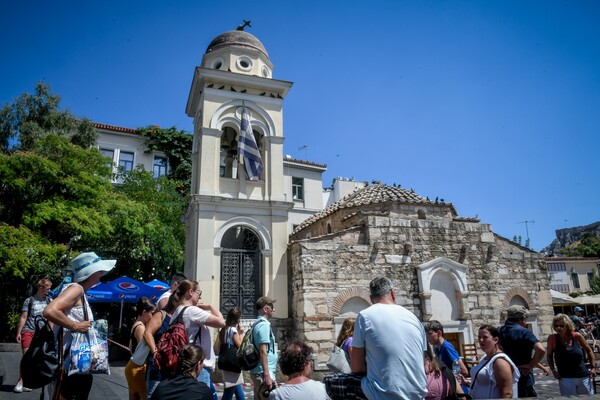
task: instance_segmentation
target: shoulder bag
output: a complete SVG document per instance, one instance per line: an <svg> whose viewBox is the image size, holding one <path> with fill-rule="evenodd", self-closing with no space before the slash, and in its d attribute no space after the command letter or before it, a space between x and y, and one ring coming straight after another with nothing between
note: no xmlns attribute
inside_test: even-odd
<svg viewBox="0 0 600 400"><path fill-rule="evenodd" d="M232 339L231 330L233 328L228 328L225 334L224 342L220 344L220 347L217 364L220 369L226 371L238 373L241 372L241 367L237 355L237 349L234 344Z"/></svg>
<svg viewBox="0 0 600 400"><path fill-rule="evenodd" d="M336 345L334 345L333 349L329 358L326 365L333 371L347 374L351 373L351 370L345 351Z"/></svg>
<svg viewBox="0 0 600 400"><path fill-rule="evenodd" d="M72 336L70 351L71 361L68 371L68 375L79 374L106 374L110 375L108 360L108 345L107 338L108 324L106 320L102 319L100 320L92 321L92 325L88 331L84 333L78 332L71 332ZM89 320L87 311L88 305L83 292L81 298L85 321Z"/></svg>

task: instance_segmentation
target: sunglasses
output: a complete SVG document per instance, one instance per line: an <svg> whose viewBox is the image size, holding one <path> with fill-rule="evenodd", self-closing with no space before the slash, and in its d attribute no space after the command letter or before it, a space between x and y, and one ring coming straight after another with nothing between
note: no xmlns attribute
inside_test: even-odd
<svg viewBox="0 0 600 400"><path fill-rule="evenodd" d="M566 326L562 325L554 325L554 328L563 328Z"/></svg>
<svg viewBox="0 0 600 400"><path fill-rule="evenodd" d="M196 293L200 296L202 296L203 291L198 289L199 290L195 290Z"/></svg>

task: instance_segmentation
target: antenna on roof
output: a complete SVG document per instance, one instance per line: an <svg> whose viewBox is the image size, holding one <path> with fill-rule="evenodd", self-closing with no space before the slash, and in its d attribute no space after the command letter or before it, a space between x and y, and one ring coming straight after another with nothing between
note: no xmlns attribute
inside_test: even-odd
<svg viewBox="0 0 600 400"><path fill-rule="evenodd" d="M536 222L533 220L526 220L524 221L517 222L515 223L525 224L526 228L527 241L527 245L524 247L530 247L530 239L528 231L528 224L532 224Z"/></svg>

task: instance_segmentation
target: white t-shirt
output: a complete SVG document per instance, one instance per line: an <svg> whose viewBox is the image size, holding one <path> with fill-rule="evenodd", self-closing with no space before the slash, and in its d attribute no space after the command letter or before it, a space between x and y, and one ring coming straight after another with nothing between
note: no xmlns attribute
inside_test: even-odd
<svg viewBox="0 0 600 400"><path fill-rule="evenodd" d="M416 316L403 307L395 304L385 304L377 303L360 312L356 320L353 338L353 347L365 349L367 370L366 376L362 379L361 386L366 396L371 399L421 399L427 394L423 354L427 347L426 337L423 326Z"/></svg>
<svg viewBox="0 0 600 400"><path fill-rule="evenodd" d="M161 301L162 300L166 298L168 302L168 300L169 298L172 293L170 289L168 289L162 294L156 302L156 305L158 305Z"/></svg>
<svg viewBox="0 0 600 400"><path fill-rule="evenodd" d="M269 400L294 400L298 399L323 400L330 400L330 398L326 392L325 385L319 381L310 380L299 384L288 384L281 386L269 393Z"/></svg>
<svg viewBox="0 0 600 400"><path fill-rule="evenodd" d="M195 343L199 345L204 350L205 354L204 366L210 369L214 369L216 362L216 356L213 348L211 335L209 329L204 324L212 314L195 306L188 306L182 317L187 336L189 341L192 342L198 333L198 338ZM186 306L179 306L171 318L171 323L174 322L181 311ZM200 335L198 332L200 328Z"/></svg>

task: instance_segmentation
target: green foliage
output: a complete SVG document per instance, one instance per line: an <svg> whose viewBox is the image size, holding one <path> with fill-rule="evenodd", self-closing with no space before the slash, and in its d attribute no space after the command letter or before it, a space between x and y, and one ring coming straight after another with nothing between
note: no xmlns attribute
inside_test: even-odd
<svg viewBox="0 0 600 400"><path fill-rule="evenodd" d="M180 219L187 206L187 199L179 194L179 182L163 177L155 180L151 173L144 170L143 166L138 166L135 170L125 176L123 184L115 189L119 192L125 194L128 198L144 205L154 220L147 226L144 239L145 247L147 251L144 258L144 262L137 264L134 276L143 275L150 278L166 279L183 265L185 238L185 226Z"/></svg>
<svg viewBox="0 0 600 400"><path fill-rule="evenodd" d="M600 237L595 236L594 232L587 232L583 235L582 239L574 243L567 247L557 251L561 255L569 257L600 257Z"/></svg>
<svg viewBox="0 0 600 400"><path fill-rule="evenodd" d="M25 93L18 97L14 102L3 107L0 111L0 151L6 153L13 149L26 150L32 150L40 139L50 134L68 137L72 143L87 149L96 143L97 133L88 120L75 118L68 110L59 110L60 96L51 93L49 85L41 82L36 85L34 94Z"/></svg>
<svg viewBox="0 0 600 400"><path fill-rule="evenodd" d="M178 189L181 194L185 195L189 194L192 170L192 154L193 136L183 131L179 131L174 127L167 129L161 128L157 126L148 126L144 128L139 128L140 135L147 139L145 144L150 151L161 151L168 157L171 168L169 174L169 178L178 182Z"/></svg>
<svg viewBox="0 0 600 400"><path fill-rule="evenodd" d="M94 251L102 257L118 260L113 276L124 275L143 280L154 278L165 279L173 272L182 268L184 256L185 230L180 218L187 205L187 198L181 195L183 181L164 178L155 180L150 173L137 169L124 177L124 184L116 187L111 184L112 168L98 150L90 147L91 140L84 125L72 125L73 120L70 114L58 110L59 97L50 94L46 85L38 85L35 96L24 94L11 106L4 107L0 113L0 301L6 318L0 320L0 340L12 340L24 298L31 295L38 280L47 276L56 286L61 280L71 258L81 251ZM173 149L164 152L174 159L179 171L183 171L185 163L184 152ZM180 144L189 139L189 150L191 154L191 137L172 128L168 133L181 138L173 141ZM20 140L15 146L9 146L16 139ZM189 173L186 177L189 188Z"/></svg>
<svg viewBox="0 0 600 400"><path fill-rule="evenodd" d="M595 295L600 294L600 271L596 270L593 275L591 279L589 280L590 290L591 294Z"/></svg>

